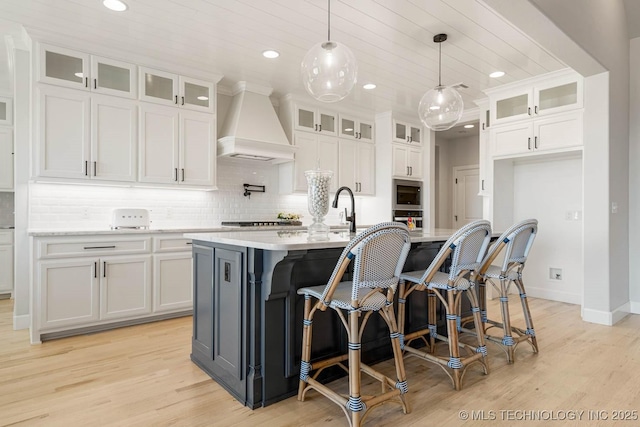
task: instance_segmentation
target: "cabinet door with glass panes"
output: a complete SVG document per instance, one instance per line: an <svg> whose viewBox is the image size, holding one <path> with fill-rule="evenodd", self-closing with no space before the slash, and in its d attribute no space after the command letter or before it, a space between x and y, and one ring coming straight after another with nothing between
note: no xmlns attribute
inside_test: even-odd
<svg viewBox="0 0 640 427"><path fill-rule="evenodd" d="M124 62L67 49L43 44L39 45L39 65L38 78L40 82L111 95L129 98L137 97L136 74L137 69L135 65Z"/></svg>
<svg viewBox="0 0 640 427"><path fill-rule="evenodd" d="M140 100L167 105L176 106L184 108L206 112L213 112L215 107L214 88L214 83L191 78L163 71L140 67Z"/></svg>
<svg viewBox="0 0 640 427"><path fill-rule="evenodd" d="M12 99L5 97L0 97L0 125L12 125Z"/></svg>
<svg viewBox="0 0 640 427"><path fill-rule="evenodd" d="M421 144L421 127L416 124L412 124L405 122L394 120L393 123L393 142L414 144L418 145Z"/></svg>
<svg viewBox="0 0 640 427"><path fill-rule="evenodd" d="M334 136L338 135L338 117L337 113L317 108L299 105L295 105L295 122L294 126L296 130L299 130Z"/></svg>
<svg viewBox="0 0 640 427"><path fill-rule="evenodd" d="M373 122L347 116L341 116L340 117L339 136L343 138L355 139L373 143L374 135L374 130Z"/></svg>

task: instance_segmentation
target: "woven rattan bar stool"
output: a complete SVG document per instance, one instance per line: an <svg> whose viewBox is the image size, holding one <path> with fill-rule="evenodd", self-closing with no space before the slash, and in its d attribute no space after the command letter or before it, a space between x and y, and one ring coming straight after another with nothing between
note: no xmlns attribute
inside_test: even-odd
<svg viewBox="0 0 640 427"><path fill-rule="evenodd" d="M407 385L398 331L393 306L394 295L404 263L410 248L409 230L403 223L381 223L361 233L351 240L342 253L327 284L314 287L300 288L297 293L305 296L303 330L303 341L298 399L303 401L308 390L315 389L342 408L352 427L360 426L369 410L377 405L396 398L405 413L411 412L405 397ZM389 327L392 347L395 361L396 379L392 379L361 362L361 338L368 320L374 312L379 313ZM343 355L323 360L312 360L312 328L314 314L319 310L323 311L329 307L338 314L345 328L348 339L348 353ZM323 369L336 365L348 372L349 380L349 396L341 394L317 380ZM381 382L381 392L373 396L361 396L361 371ZM343 278L348 265L353 261L352 280L344 282ZM348 361L348 368L343 362ZM318 300L312 304L312 299Z"/></svg>
<svg viewBox="0 0 640 427"><path fill-rule="evenodd" d="M442 367L449 376L456 390L460 390L464 373L471 363L480 362L486 375L490 371L486 359L486 348L483 334L477 334L477 345L473 346L459 341L460 315L461 300L462 294L466 294L471 304L474 323L478 328L482 328L478 300L475 289L473 276L477 270L490 242L491 234L491 226L488 221L480 220L463 226L448 239L426 270L420 271L406 272L401 275L398 304L399 328L403 342L402 347L406 355L413 355L435 363ZM405 306L407 298L414 291L426 291L428 302L427 308L428 328L404 335ZM441 302L446 312L447 337L437 333L436 308L437 299ZM435 346L437 341L447 342L449 347L449 358L435 355ZM426 351L409 346L416 338L422 340L426 345ZM449 273L439 271L450 256L451 262ZM459 354L461 349L465 351L464 355ZM426 340L425 335L429 335L429 341Z"/></svg>
<svg viewBox="0 0 640 427"><path fill-rule="evenodd" d="M529 253L537 233L538 223L537 219L527 219L512 226L502 234L490 248L482 263L477 278L482 320L486 339L500 344L507 354L508 362L513 364L515 350L519 343L525 341L529 342L535 353L539 352L532 319L522 278L522 273ZM509 309L509 292L512 284L516 287L519 293L526 329L516 327L511 324ZM488 319L486 308L486 286L488 282L499 294L501 310L501 322L494 320ZM494 327L502 329L503 333L502 337L492 336L486 332ZM501 266L492 265L502 250L504 253L504 259Z"/></svg>

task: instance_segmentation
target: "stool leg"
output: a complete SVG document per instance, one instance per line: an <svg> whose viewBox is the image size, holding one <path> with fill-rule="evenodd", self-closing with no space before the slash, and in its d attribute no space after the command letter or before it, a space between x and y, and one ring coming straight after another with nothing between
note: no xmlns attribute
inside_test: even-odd
<svg viewBox="0 0 640 427"><path fill-rule="evenodd" d="M457 320L455 298L454 290L447 290L447 302L445 305L447 324L448 340L450 357L447 366L452 369L452 377L455 390L461 390L461 384L462 370L463 366L460 360L459 347Z"/></svg>
<svg viewBox="0 0 640 427"><path fill-rule="evenodd" d="M398 299L397 328L399 335L399 345L401 350L405 349L404 348L405 318L406 300L405 290L406 288L406 284L404 280L399 281L398 294Z"/></svg>
<svg viewBox="0 0 640 427"><path fill-rule="evenodd" d="M481 323L481 329L476 329L480 332L481 331L483 335L486 335L487 310L486 284L485 279L479 278L477 283L478 287L478 304L480 309Z"/></svg>
<svg viewBox="0 0 640 427"><path fill-rule="evenodd" d="M522 307L526 325L526 334L528 335L535 354L538 352L537 338L536 337L526 294L522 280L519 277L515 282L520 294L520 296Z"/></svg>
<svg viewBox="0 0 640 427"><path fill-rule="evenodd" d="M508 363L514 363L514 352L515 342L512 335L508 302L508 279L504 278L500 278L500 299L503 328L503 338L502 343L505 347L507 351Z"/></svg>
<svg viewBox="0 0 640 427"><path fill-rule="evenodd" d="M311 351L312 327L312 319L310 319L311 311L311 299L310 295L305 295L303 329L301 362L299 387L298 394L298 400L303 401L304 399L304 391L306 387L306 381L311 369L310 361Z"/></svg>
<svg viewBox="0 0 640 427"><path fill-rule="evenodd" d="M474 321L474 326L476 331L477 343L476 353L477 352L482 354L481 363L483 367L485 374L489 374L489 366L487 362L487 352L485 338L483 331L484 327L484 323L482 321L480 313L480 308L474 285L465 291L470 302Z"/></svg>
<svg viewBox="0 0 640 427"><path fill-rule="evenodd" d="M438 300L434 290L430 289L427 289L427 300L428 322L428 327L430 331L429 338L430 338L429 345L429 352L434 355L435 352L435 348L437 336L437 319L436 312Z"/></svg>
<svg viewBox="0 0 640 427"><path fill-rule="evenodd" d="M360 347L359 322L359 312L354 310L349 313L349 332L348 343L349 351L348 355L349 365L349 399L347 403L347 408L351 414L351 426L354 427L360 426L363 411L367 409L362 402L360 393L361 385L361 363L360 359L361 353Z"/></svg>
<svg viewBox="0 0 640 427"><path fill-rule="evenodd" d="M403 358L400 339L400 334L398 331L398 327L396 324L393 307L393 304L389 304L383 311L386 317L390 332L391 342L394 355L394 359L397 381L396 386L400 391L400 397L403 408L403 412L406 414L410 412L410 407L405 398L408 388L406 380L406 375Z"/></svg>

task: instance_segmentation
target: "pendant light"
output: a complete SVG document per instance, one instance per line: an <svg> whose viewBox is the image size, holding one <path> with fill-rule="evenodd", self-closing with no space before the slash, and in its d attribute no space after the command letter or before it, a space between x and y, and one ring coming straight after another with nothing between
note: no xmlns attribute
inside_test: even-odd
<svg viewBox="0 0 640 427"><path fill-rule="evenodd" d="M357 63L354 55L346 45L331 40L330 33L330 0L328 0L328 34L327 41L316 44L306 54L301 64L301 68L303 84L308 93L317 100L328 103L340 101L350 93L357 80Z"/></svg>
<svg viewBox="0 0 640 427"><path fill-rule="evenodd" d="M442 131L452 128L460 119L463 112L463 101L461 96L454 87L444 87L441 82L441 50L442 42L447 40L447 34L438 34L434 36L433 41L439 44L439 73L438 86L424 94L419 104L419 116L422 122L429 128L435 131Z"/></svg>

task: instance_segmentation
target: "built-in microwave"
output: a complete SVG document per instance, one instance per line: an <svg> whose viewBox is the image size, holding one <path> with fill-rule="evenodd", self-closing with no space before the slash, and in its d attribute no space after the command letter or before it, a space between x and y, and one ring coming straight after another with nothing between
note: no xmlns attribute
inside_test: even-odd
<svg viewBox="0 0 640 427"><path fill-rule="evenodd" d="M411 211L422 210L422 191L423 185L422 181L415 181L394 179L392 187L392 199L393 203L392 210L404 210Z"/></svg>

